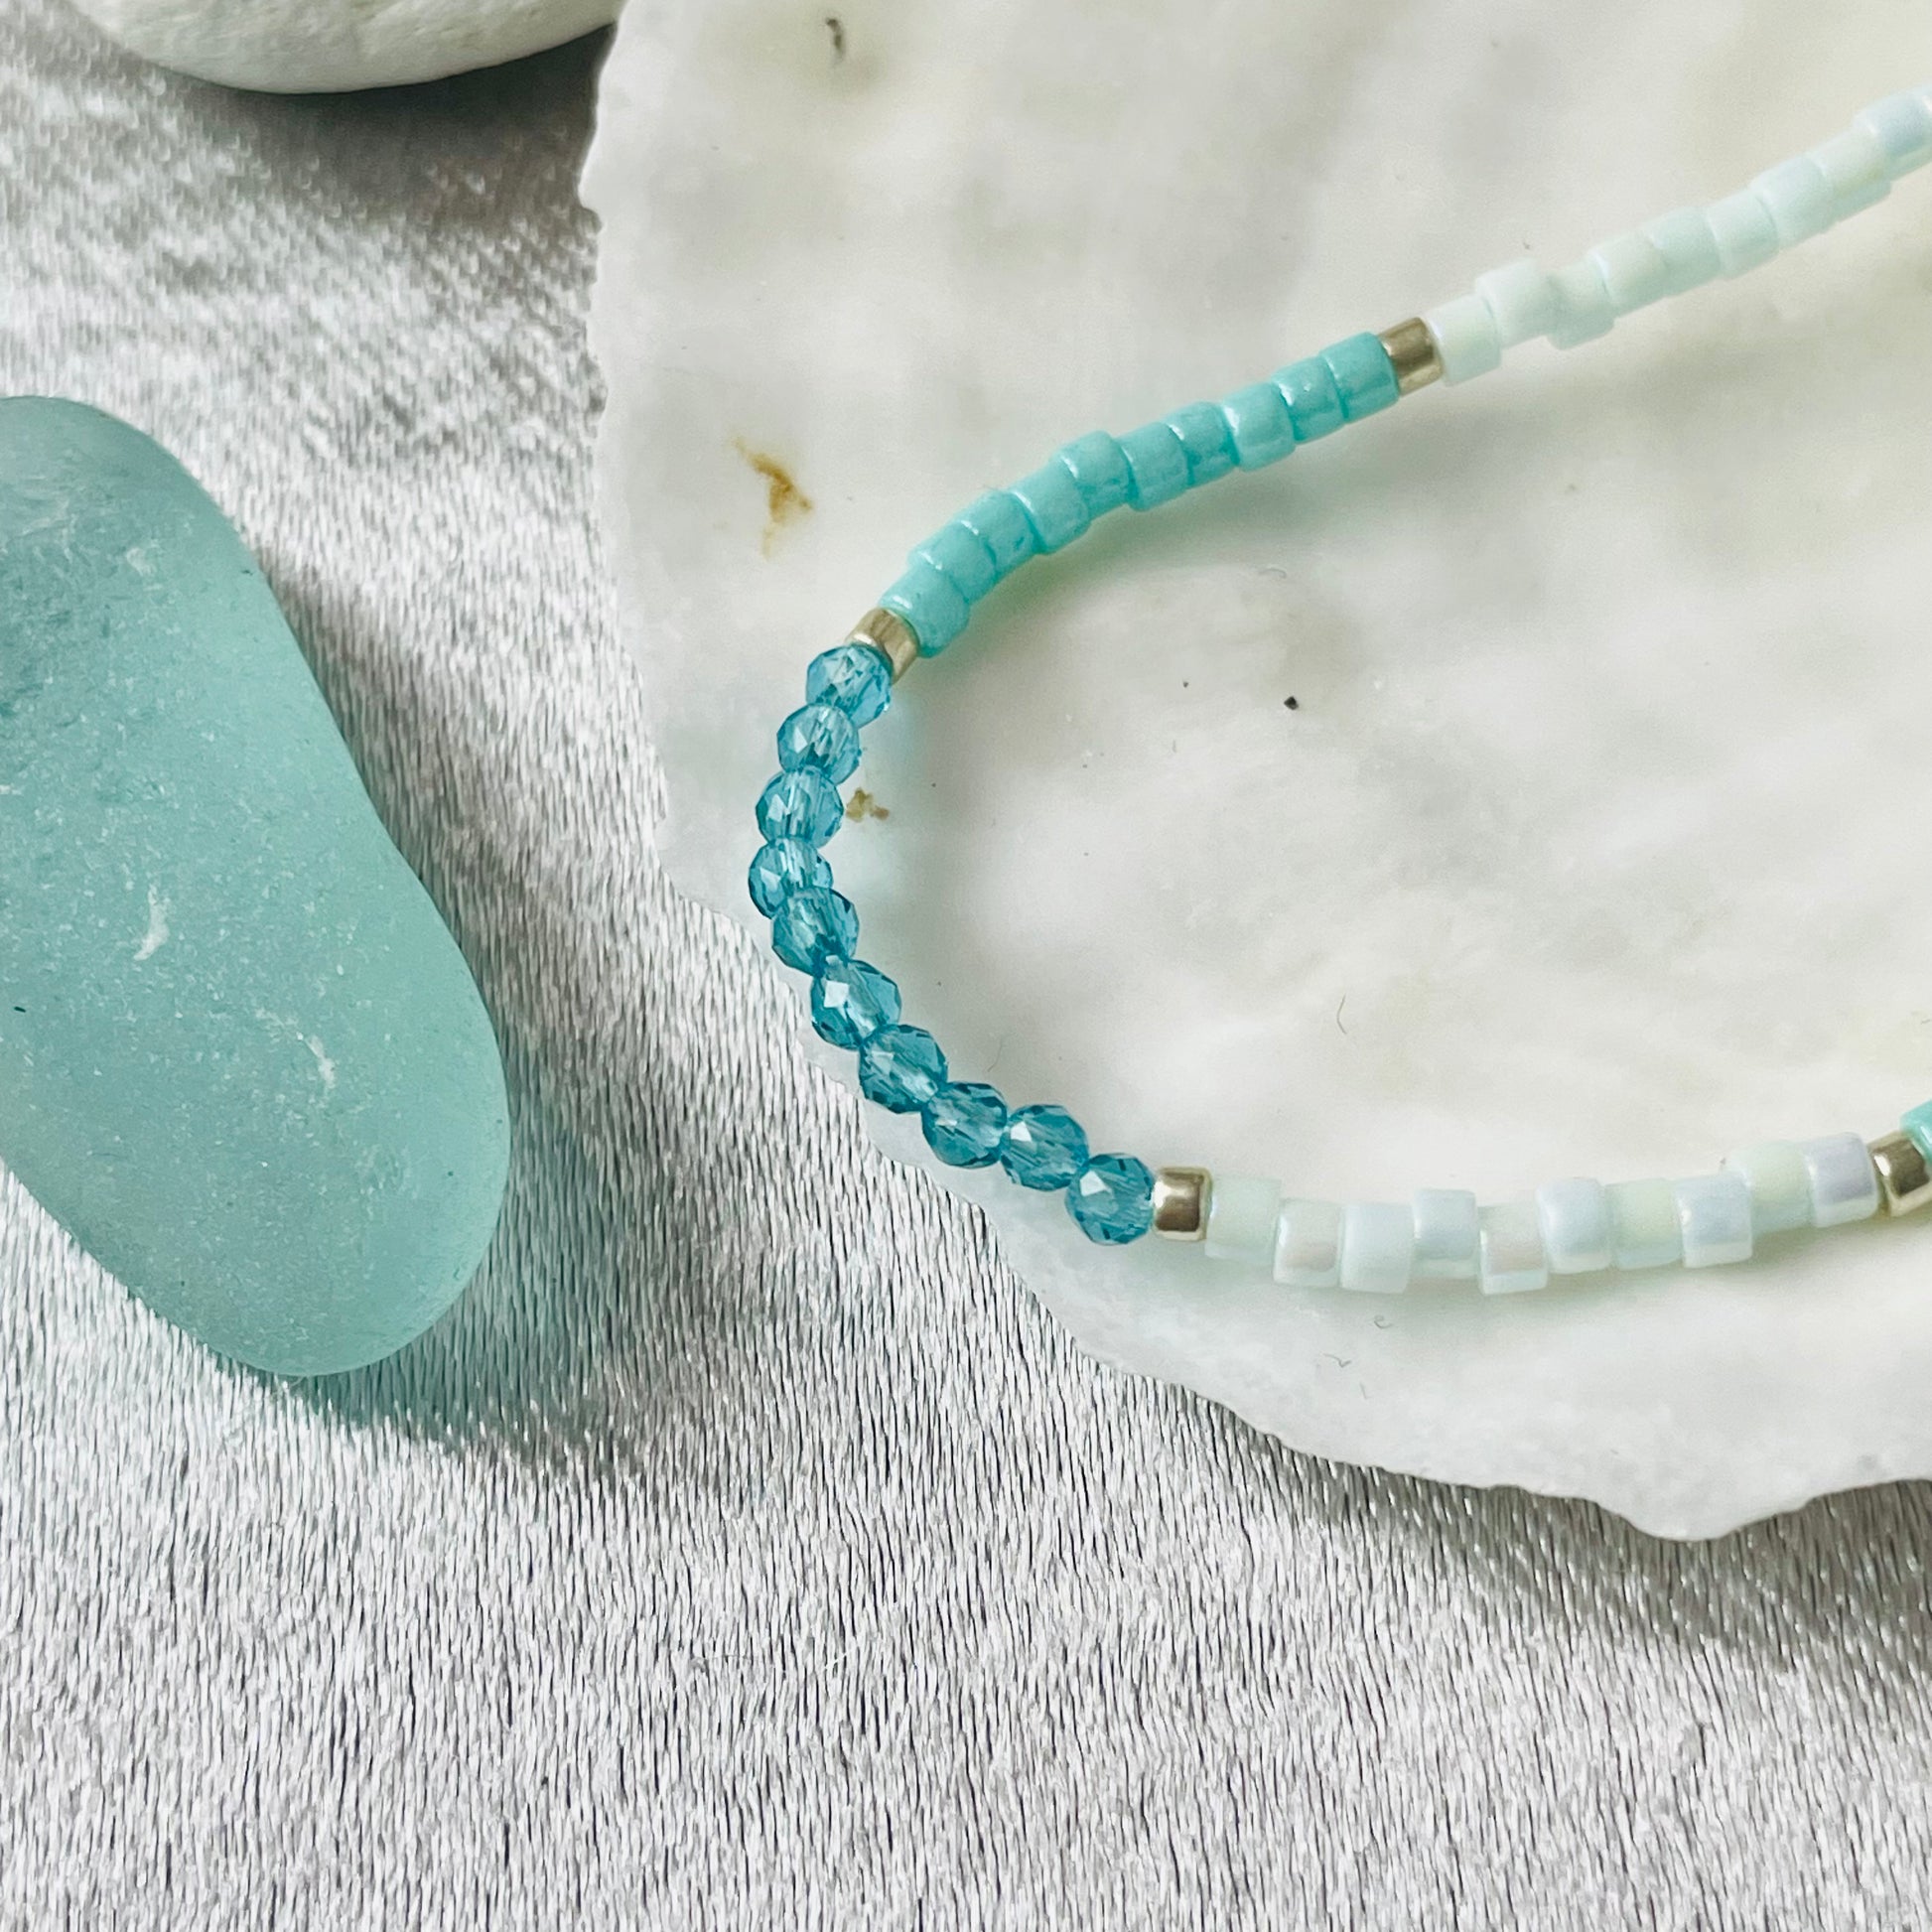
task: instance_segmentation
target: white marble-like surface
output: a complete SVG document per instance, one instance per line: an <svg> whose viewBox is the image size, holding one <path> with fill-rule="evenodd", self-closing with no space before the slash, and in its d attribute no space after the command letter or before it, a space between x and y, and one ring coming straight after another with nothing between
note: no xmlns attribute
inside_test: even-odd
<svg viewBox="0 0 1932 1932"><path fill-rule="evenodd" d="M1102 1146L1286 1178L1296 1192L1384 1197L1429 1182L1508 1197L1560 1173L1688 1173L1749 1139L1882 1128L1932 1089L1932 880L1917 860L1932 661L1922 637L1932 538L1932 185L1922 181L1795 256L1455 392L1435 390L1346 435L1152 518L1123 518L996 596L954 653L908 679L860 779L891 814L846 827L830 853L882 963L966 1076L1074 1106ZM621 27L588 183L606 233L596 332L612 391L603 455L608 536L646 672L669 800L665 861L684 888L745 921L753 804L803 668L954 508L1087 427L1121 428L1439 300L1527 248L1551 266L1651 213L1723 193L1932 69L1932 35L1918 6L1487 0L1372 4L862 0L836 17L773 0L672 0ZM1492 1304L1454 1287L1390 1301L1291 1293L1155 1244L1104 1254L1012 1186L938 1171L977 1199L1029 1284L1095 1350L1201 1390L1307 1450L1435 1476L1592 1496L1658 1533L1704 1536L1836 1487L1932 1471L1932 1219L1796 1239L1748 1268L1616 1279ZM811 506L777 518L757 456L780 463ZM881 1139L923 1161L916 1133L868 1108Z"/></svg>
<svg viewBox="0 0 1932 1932"><path fill-rule="evenodd" d="M171 69L233 86L277 92L336 91L415 82L513 60L578 37L613 21L622 0L72 0L97 26L138 55Z"/></svg>

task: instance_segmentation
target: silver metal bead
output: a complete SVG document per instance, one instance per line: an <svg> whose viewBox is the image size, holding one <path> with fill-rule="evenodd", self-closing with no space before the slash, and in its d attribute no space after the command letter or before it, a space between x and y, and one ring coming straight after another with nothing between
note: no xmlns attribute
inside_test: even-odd
<svg viewBox="0 0 1932 1932"><path fill-rule="evenodd" d="M1213 1178L1208 1171L1196 1168L1165 1167L1156 1171L1152 1200L1154 1232L1173 1241L1202 1241L1205 1235Z"/></svg>
<svg viewBox="0 0 1932 1932"><path fill-rule="evenodd" d="M1868 1143L1868 1151L1879 1183L1884 1211L1891 1216L1904 1215L1932 1203L1932 1168L1914 1140L1903 1132L1895 1132Z"/></svg>
<svg viewBox="0 0 1932 1932"><path fill-rule="evenodd" d="M1411 318L1379 332L1379 339L1389 355L1397 377L1399 393L1405 396L1440 379L1444 372L1440 353L1432 333L1420 318Z"/></svg>
<svg viewBox="0 0 1932 1932"><path fill-rule="evenodd" d="M895 684L919 658L918 640L907 623L896 614L882 608L873 608L854 624L845 641L872 644L889 658Z"/></svg>

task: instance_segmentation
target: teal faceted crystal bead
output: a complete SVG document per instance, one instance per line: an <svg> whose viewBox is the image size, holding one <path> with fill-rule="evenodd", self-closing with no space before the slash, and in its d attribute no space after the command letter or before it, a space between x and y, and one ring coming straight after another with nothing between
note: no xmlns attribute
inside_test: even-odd
<svg viewBox="0 0 1932 1932"><path fill-rule="evenodd" d="M1090 1240L1102 1245L1123 1245L1144 1236L1152 1226L1153 1173L1144 1163L1132 1157L1105 1153L1092 1158L1067 1188L1066 1204L1071 1217Z"/></svg>
<svg viewBox="0 0 1932 1932"><path fill-rule="evenodd" d="M815 847L824 845L837 830L843 818L843 805L837 787L819 771L805 770L782 771L767 783L757 804L757 821L767 842L795 839Z"/></svg>
<svg viewBox="0 0 1932 1932"><path fill-rule="evenodd" d="M848 957L858 942L859 918L851 902L831 888L811 886L790 894L780 904L772 920L772 948L785 964L814 975L831 960Z"/></svg>
<svg viewBox="0 0 1932 1932"><path fill-rule="evenodd" d="M916 1027L892 1025L870 1035L858 1053L861 1090L868 1098L896 1113L920 1112L947 1081L945 1055L929 1033Z"/></svg>
<svg viewBox="0 0 1932 1932"><path fill-rule="evenodd" d="M1073 1116L1063 1108L1052 1105L1035 1105L1014 1112L1006 1124L999 1158L1006 1173L1020 1185L1047 1192L1067 1186L1084 1169L1090 1156L1087 1136Z"/></svg>
<svg viewBox="0 0 1932 1932"><path fill-rule="evenodd" d="M222 1354L278 1373L308 1375L359 1366L404 1345L449 1309L488 1247L503 1193L509 1143L504 1077L489 1022L458 948L381 824L262 574L218 510L173 458L129 426L74 403L26 397L0 402L0 1157L80 1245L152 1309Z"/></svg>
<svg viewBox="0 0 1932 1932"><path fill-rule="evenodd" d="M888 976L866 962L850 958L831 959L819 972L813 984L811 1006L814 1029L831 1044L855 1051L880 1029L897 1024L901 1010L900 990Z"/></svg>
<svg viewBox="0 0 1932 1932"><path fill-rule="evenodd" d="M864 727L881 717L891 705L892 667L884 652L869 644L849 642L819 653L807 667L806 692L808 703L833 705L848 715L855 726Z"/></svg>
<svg viewBox="0 0 1932 1932"><path fill-rule="evenodd" d="M1009 1110L998 1090L987 1084L970 1082L945 1085L927 1102L922 1115L922 1130L928 1145L941 1160L952 1166L974 1169L992 1166L998 1161Z"/></svg>
<svg viewBox="0 0 1932 1932"><path fill-rule="evenodd" d="M754 904L765 917L772 917L785 897L806 886L829 887L834 879L830 866L816 848L800 840L788 839L765 843L755 856L748 871L748 886Z"/></svg>
<svg viewBox="0 0 1932 1932"><path fill-rule="evenodd" d="M788 715L776 734L776 749L781 768L787 771L817 770L836 786L852 775L860 763L861 752L858 730L848 714L831 705L809 704Z"/></svg>

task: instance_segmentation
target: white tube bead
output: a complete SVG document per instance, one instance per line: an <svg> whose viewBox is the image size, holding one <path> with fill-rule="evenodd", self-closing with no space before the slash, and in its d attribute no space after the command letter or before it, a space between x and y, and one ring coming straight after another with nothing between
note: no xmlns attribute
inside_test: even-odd
<svg viewBox="0 0 1932 1932"><path fill-rule="evenodd" d="M1932 102L1917 93L1901 93L1874 103L1856 115L1854 125L1872 135L1886 154L1888 172L1894 180L1932 160Z"/></svg>
<svg viewBox="0 0 1932 1932"><path fill-rule="evenodd" d="M1709 206L1705 211L1718 245L1723 273L1731 278L1773 260L1780 250L1778 229L1769 207L1755 194L1747 189Z"/></svg>
<svg viewBox="0 0 1932 1932"><path fill-rule="evenodd" d="M1479 1269L1479 1225L1476 1195L1463 1190L1422 1189L1413 1196L1414 1272L1419 1279L1473 1280Z"/></svg>
<svg viewBox="0 0 1932 1932"><path fill-rule="evenodd" d="M1857 124L1812 150L1809 157L1820 169L1836 198L1836 218L1845 219L1885 198L1891 191L1887 152L1874 134Z"/></svg>
<svg viewBox="0 0 1932 1932"><path fill-rule="evenodd" d="M1283 1203L1278 1220L1273 1272L1277 1282L1297 1288L1332 1288L1338 1284L1342 1213L1338 1204L1291 1198Z"/></svg>
<svg viewBox="0 0 1932 1932"><path fill-rule="evenodd" d="M1211 1190L1204 1237L1204 1251L1210 1258L1269 1267L1273 1261L1283 1189L1274 1179L1216 1175Z"/></svg>
<svg viewBox="0 0 1932 1932"><path fill-rule="evenodd" d="M1752 1252L1751 1201L1743 1176L1731 1171L1681 1179L1674 1184L1686 1268L1698 1268L1747 1260Z"/></svg>
<svg viewBox="0 0 1932 1932"><path fill-rule="evenodd" d="M1549 1270L1535 1202L1520 1201L1484 1207L1480 1210L1480 1285L1485 1296L1540 1290L1548 1285Z"/></svg>
<svg viewBox="0 0 1932 1932"><path fill-rule="evenodd" d="M1551 1273L1564 1275L1598 1272L1610 1268L1615 1240L1606 1188L1596 1179L1577 1177L1551 1182L1537 1189L1536 1204L1539 1225Z"/></svg>
<svg viewBox="0 0 1932 1932"><path fill-rule="evenodd" d="M1861 1137L1850 1133L1806 1141L1798 1148L1808 1173L1812 1224L1824 1228L1868 1218L1877 1212L1880 1200L1879 1182L1866 1145Z"/></svg>
<svg viewBox="0 0 1932 1932"><path fill-rule="evenodd" d="M1646 1269L1679 1262L1683 1255L1683 1236L1674 1184L1665 1178L1613 1183L1606 1188L1614 1228L1613 1265L1622 1270Z"/></svg>
<svg viewBox="0 0 1932 1932"><path fill-rule="evenodd" d="M1501 346L1494 319L1485 303L1476 295L1465 295L1427 312L1422 319L1437 346L1445 383L1453 385L1495 369L1500 362Z"/></svg>
<svg viewBox="0 0 1932 1932"><path fill-rule="evenodd" d="M1614 313L1619 317L1657 302L1670 293L1670 275L1662 254L1642 232L1633 231L1612 237L1589 250L1587 258L1597 270Z"/></svg>
<svg viewBox="0 0 1932 1932"><path fill-rule="evenodd" d="M1339 1263L1339 1285L1344 1291L1381 1294L1401 1293L1408 1288L1413 1265L1414 1225L1411 1207L1405 1203L1351 1203L1342 1209Z"/></svg>
<svg viewBox="0 0 1932 1932"><path fill-rule="evenodd" d="M1491 314L1500 345L1505 348L1548 335L1560 320L1560 305L1549 274L1532 260L1520 260L1476 277L1475 293Z"/></svg>
<svg viewBox="0 0 1932 1932"><path fill-rule="evenodd" d="M1812 1225L1813 1206L1811 1177L1802 1150L1795 1142L1768 1142L1751 1145L1726 1156L1722 1164L1724 1171L1735 1173L1743 1180L1749 1197L1753 1238Z"/></svg>
<svg viewBox="0 0 1932 1932"><path fill-rule="evenodd" d="M1723 261L1709 217L1702 207L1683 207L1644 223L1639 233L1656 249L1665 266L1670 295L1682 294L1718 278L1723 272Z"/></svg>
<svg viewBox="0 0 1932 1932"><path fill-rule="evenodd" d="M1594 260L1587 259L1556 272L1551 279L1559 299L1560 321L1551 334L1551 340L1559 349L1573 347L1608 333L1617 315Z"/></svg>
<svg viewBox="0 0 1932 1932"><path fill-rule="evenodd" d="M1825 230L1837 217L1837 201L1831 186L1817 162L1809 156L1800 156L1776 165L1755 178L1749 186L1771 214L1780 245L1788 248Z"/></svg>

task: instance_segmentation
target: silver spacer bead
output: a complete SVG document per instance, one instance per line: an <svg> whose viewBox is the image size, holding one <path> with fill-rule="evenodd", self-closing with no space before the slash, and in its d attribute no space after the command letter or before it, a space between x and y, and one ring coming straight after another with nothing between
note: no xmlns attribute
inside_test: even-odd
<svg viewBox="0 0 1932 1932"><path fill-rule="evenodd" d="M1891 1216L1905 1215L1932 1203L1932 1168L1914 1140L1904 1132L1895 1132L1868 1143L1868 1152L1879 1182L1885 1212Z"/></svg>
<svg viewBox="0 0 1932 1932"><path fill-rule="evenodd" d="M907 623L896 614L882 608L874 608L857 621L844 641L870 644L884 652L891 664L895 684L919 658L918 640Z"/></svg>
<svg viewBox="0 0 1932 1932"><path fill-rule="evenodd" d="M1405 396L1440 379L1444 372L1440 352L1432 333L1420 318L1410 318L1380 332L1378 336L1394 366L1400 394Z"/></svg>
<svg viewBox="0 0 1932 1932"><path fill-rule="evenodd" d="M1196 1168L1165 1167L1156 1171L1152 1197L1153 1231L1165 1238L1176 1241L1196 1242L1204 1239L1213 1178L1208 1171Z"/></svg>

